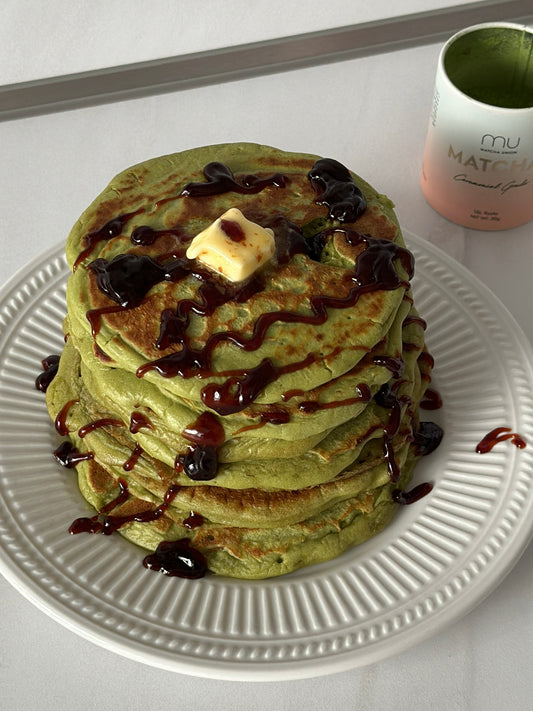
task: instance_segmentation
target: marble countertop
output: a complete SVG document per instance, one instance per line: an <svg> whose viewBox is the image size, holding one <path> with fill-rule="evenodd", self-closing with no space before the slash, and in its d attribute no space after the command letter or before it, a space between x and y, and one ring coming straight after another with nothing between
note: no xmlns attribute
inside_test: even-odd
<svg viewBox="0 0 533 711"><path fill-rule="evenodd" d="M156 96L0 123L2 170L0 197L0 285L38 254L63 240L79 214L115 173L146 158L204 144L231 141L250 141L334 157L344 162L393 199L402 227L438 246L469 269L502 301L529 339L533 342L533 311L531 307L531 271L533 263L533 223L505 232L472 231L448 222L425 203L418 184L439 43L379 55ZM408 710L433 708L493 711L530 709L533 687L530 674L533 655L533 549L530 545L506 578L467 615L416 646L383 661L328 676L292 681L250 683L196 678L153 668L117 655L69 631L39 610L0 577L0 693L3 707L14 711L31 708L50 709L146 709L154 706L220 710L318 708L323 707Z"/></svg>

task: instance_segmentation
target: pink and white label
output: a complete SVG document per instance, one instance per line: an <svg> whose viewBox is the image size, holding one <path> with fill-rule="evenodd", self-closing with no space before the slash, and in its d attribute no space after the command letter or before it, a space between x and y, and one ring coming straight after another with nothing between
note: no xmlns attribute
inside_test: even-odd
<svg viewBox="0 0 533 711"><path fill-rule="evenodd" d="M455 87L445 72L443 57L453 38L442 49L438 65L433 103L427 135L422 168L421 185L426 200L438 212L452 221L470 228L486 230L503 230L518 226L533 219L533 108L509 109L482 103L473 99Z"/></svg>

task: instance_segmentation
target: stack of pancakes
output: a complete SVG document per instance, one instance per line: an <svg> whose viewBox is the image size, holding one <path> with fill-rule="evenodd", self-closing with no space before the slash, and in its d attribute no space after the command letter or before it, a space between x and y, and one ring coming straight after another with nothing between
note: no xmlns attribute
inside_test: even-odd
<svg viewBox="0 0 533 711"><path fill-rule="evenodd" d="M266 578L330 559L377 533L392 519L420 452L418 406L429 383L432 360L424 347L424 323L415 310L409 284L414 267L389 200L337 162L252 144L225 144L196 149L147 161L118 175L77 221L67 241L67 259L72 272L68 282L64 350L46 396L50 415L69 443L58 449L57 459L76 469L82 494L97 512L71 529L107 533L115 530L151 552L163 542L180 541L216 574L242 578ZM233 206L250 220L274 231L275 255L242 283L234 283L185 254L193 238Z"/></svg>

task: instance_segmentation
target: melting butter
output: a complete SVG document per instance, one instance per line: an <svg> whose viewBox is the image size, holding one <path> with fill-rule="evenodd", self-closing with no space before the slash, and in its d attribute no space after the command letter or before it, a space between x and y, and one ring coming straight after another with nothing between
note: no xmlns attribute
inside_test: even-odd
<svg viewBox="0 0 533 711"><path fill-rule="evenodd" d="M238 208L232 207L193 239L187 250L186 255L188 259L197 259L206 266L222 275L233 282L243 281L251 275L273 256L275 248L274 235L271 229L262 227L246 218Z"/></svg>

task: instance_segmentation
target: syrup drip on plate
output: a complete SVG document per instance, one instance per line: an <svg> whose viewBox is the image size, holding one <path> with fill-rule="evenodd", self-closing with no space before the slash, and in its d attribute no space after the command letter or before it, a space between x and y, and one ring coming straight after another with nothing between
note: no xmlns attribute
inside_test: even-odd
<svg viewBox="0 0 533 711"><path fill-rule="evenodd" d="M497 427L488 433L478 444L475 451L481 454L485 454L491 451L495 445L504 441L509 440L519 449L524 449L526 446L526 442L521 435L512 432L511 428L505 427Z"/></svg>
<svg viewBox="0 0 533 711"><path fill-rule="evenodd" d="M189 539L185 538L175 541L164 541L159 544L155 552L146 556L143 560L143 564L146 568L160 572L165 575L172 577L179 577L189 579L197 579L203 577L207 571L207 562L202 553L191 546Z"/></svg>

